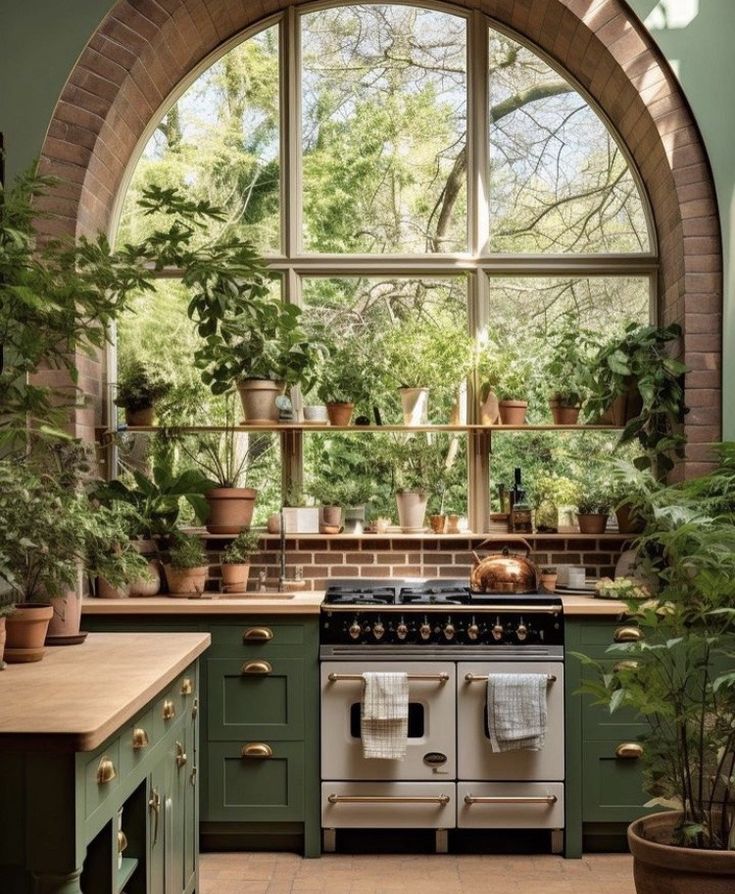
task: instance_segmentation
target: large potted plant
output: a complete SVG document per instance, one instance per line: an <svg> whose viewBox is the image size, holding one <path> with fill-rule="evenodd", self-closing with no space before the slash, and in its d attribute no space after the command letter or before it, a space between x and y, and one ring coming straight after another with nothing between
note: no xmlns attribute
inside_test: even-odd
<svg viewBox="0 0 735 894"><path fill-rule="evenodd" d="M220 563L222 579L222 589L224 593L242 593L246 591L249 575L251 558L260 550L260 534L254 531L242 531L223 551Z"/></svg>
<svg viewBox="0 0 735 894"><path fill-rule="evenodd" d="M117 387L115 405L124 409L126 426L152 426L154 422L156 403L170 392L171 384L159 373L141 361L132 364L121 374Z"/></svg>
<svg viewBox="0 0 735 894"><path fill-rule="evenodd" d="M596 481L591 481L581 486L581 492L577 502L577 518L580 532L587 534L601 534L606 532L608 518L611 510L611 500L608 491Z"/></svg>
<svg viewBox="0 0 735 894"><path fill-rule="evenodd" d="M329 423L334 426L348 426L351 421L356 405L368 398L367 384L363 372L363 367L359 359L359 355L347 345L330 344L325 359L320 365L317 392L319 398L326 406Z"/></svg>
<svg viewBox="0 0 735 894"><path fill-rule="evenodd" d="M441 446L431 434L395 435L388 455L392 466L393 482L395 493L400 527L404 533L415 533L423 531L428 500L431 495L439 492L446 469L447 458Z"/></svg>
<svg viewBox="0 0 735 894"><path fill-rule="evenodd" d="M647 524L636 545L646 580L658 586L654 597L646 601L631 600L628 606L642 633L638 640L615 644L608 649L613 665L603 666L581 656L583 661L596 667L598 674L584 686L613 712L623 708L635 711L648 728L641 740L646 785L653 799L648 805L670 808L637 820L629 827L628 840L634 859L634 878L639 894L675 891L679 894L725 894L735 889L735 676L733 661L735 642L735 611L732 582L735 578L735 522L733 496L735 485L735 444L721 448L721 464L712 474L678 485L663 488L649 475L629 470L639 495L636 503Z"/></svg>
<svg viewBox="0 0 735 894"><path fill-rule="evenodd" d="M209 566L206 551L200 539L195 535L187 535L178 531L169 552L169 558L164 567L170 596L189 595L201 596L205 589L207 579L209 575Z"/></svg>
<svg viewBox="0 0 735 894"><path fill-rule="evenodd" d="M581 326L575 314L567 313L549 333L546 351L545 378L550 392L549 403L554 424L561 425L577 425L581 408L588 395L589 366L595 344L595 340L591 331Z"/></svg>
<svg viewBox="0 0 735 894"><path fill-rule="evenodd" d="M534 374L532 361L529 356L523 354L518 346L513 344L501 344L488 332L475 360L475 368L480 390L482 424L525 425L528 408L528 398L533 386Z"/></svg>

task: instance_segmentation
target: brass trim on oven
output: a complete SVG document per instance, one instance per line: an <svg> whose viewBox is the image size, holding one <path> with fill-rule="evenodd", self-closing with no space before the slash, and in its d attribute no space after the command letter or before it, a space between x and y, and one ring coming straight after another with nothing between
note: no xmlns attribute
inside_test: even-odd
<svg viewBox="0 0 735 894"><path fill-rule="evenodd" d="M406 674L408 681L434 681L442 685L449 681L450 675L445 672L432 674L410 673ZM364 681L364 676L361 674L345 674L332 672L327 675L328 682L355 681Z"/></svg>
<svg viewBox="0 0 735 894"><path fill-rule="evenodd" d="M438 804L445 807L451 800L449 795L443 794L435 796L361 796L339 795L334 792L327 796L327 800L330 804L349 803L382 804L389 803L408 804L413 803Z"/></svg>
<svg viewBox="0 0 735 894"><path fill-rule="evenodd" d="M556 795L529 796L474 796L469 794L464 797L465 804L469 806L473 804L543 804L550 805L556 803L558 799Z"/></svg>

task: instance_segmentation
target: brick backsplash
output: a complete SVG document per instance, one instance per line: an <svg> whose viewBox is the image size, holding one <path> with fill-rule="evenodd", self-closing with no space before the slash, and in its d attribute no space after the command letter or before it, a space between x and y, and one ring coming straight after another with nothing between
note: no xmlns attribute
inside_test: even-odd
<svg viewBox="0 0 735 894"><path fill-rule="evenodd" d="M421 577L469 578L472 565L472 549L480 545L487 536L448 540L440 537L433 539L347 539L339 537L332 539L311 539L294 536L286 540L286 564L288 577L294 577L298 565L302 568L307 590L324 590L329 579L349 577L362 578ZM584 564L590 577L612 576L616 562L628 539L624 536L582 539L572 533L566 538L536 538L531 541L534 548L530 557L539 569L545 565ZM266 584L270 588L277 584L280 562L277 540L271 540L267 549L255 555L251 565L249 589L257 589L260 571L266 571ZM216 564L223 541L210 541L206 543L212 563ZM218 570L213 568L213 580Z"/></svg>

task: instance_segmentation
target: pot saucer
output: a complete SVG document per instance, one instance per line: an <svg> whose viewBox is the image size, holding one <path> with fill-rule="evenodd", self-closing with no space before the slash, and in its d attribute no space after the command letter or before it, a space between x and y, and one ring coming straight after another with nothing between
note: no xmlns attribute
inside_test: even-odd
<svg viewBox="0 0 735 894"><path fill-rule="evenodd" d="M66 635L47 635L45 642L46 646L61 646L79 644L85 641L88 635L88 632L79 632L81 633Z"/></svg>

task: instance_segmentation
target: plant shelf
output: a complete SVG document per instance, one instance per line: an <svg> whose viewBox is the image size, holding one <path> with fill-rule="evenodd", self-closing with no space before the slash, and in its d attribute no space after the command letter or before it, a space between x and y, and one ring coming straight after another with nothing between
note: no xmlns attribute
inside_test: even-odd
<svg viewBox="0 0 735 894"><path fill-rule="evenodd" d="M338 534L306 533L286 533L285 540L324 541L359 540L368 542L379 540L399 540L414 541L418 540L445 541L449 544L456 541L491 539L513 542L541 540L553 540L561 542L570 539L593 542L597 540L618 541L622 539L631 539L637 535L611 531L600 534L590 534L577 531L550 533L517 534L500 531L491 531L482 533L464 532L457 534L438 534L429 531L421 533L406 533L396 532L355 534L342 532ZM215 541L219 540L226 541L235 539L236 534L212 534L201 528L189 527L183 529L185 533L198 536L203 539ZM258 531L262 539L280 542L281 534L272 534L266 531Z"/></svg>
<svg viewBox="0 0 735 894"><path fill-rule="evenodd" d="M394 425L363 425L333 426L328 424L285 423L265 426L244 424L229 428L220 426L120 426L116 429L106 430L105 435L169 432L174 433L213 433L233 430L237 432L286 433L319 432L364 433L392 433L397 432L408 433L425 432L448 433L488 432L561 431L579 432L588 431L621 431L620 427L609 425L580 424L576 425L559 425L548 423L517 425L491 425L469 424L460 425L436 424L416 426Z"/></svg>
<svg viewBox="0 0 735 894"><path fill-rule="evenodd" d="M116 879L116 888L117 894L121 894L137 868L139 862L137 858L124 857L120 868L118 869Z"/></svg>

